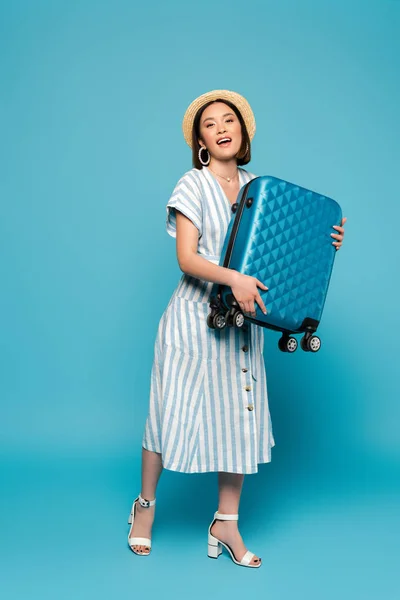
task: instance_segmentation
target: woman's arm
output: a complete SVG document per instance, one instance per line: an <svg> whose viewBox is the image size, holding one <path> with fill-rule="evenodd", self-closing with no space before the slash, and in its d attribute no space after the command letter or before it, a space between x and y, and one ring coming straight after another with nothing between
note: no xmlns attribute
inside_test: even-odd
<svg viewBox="0 0 400 600"><path fill-rule="evenodd" d="M180 269L185 273L196 278L207 281L226 285L231 287L238 272L212 263L206 259L197 254L199 232L191 220L177 210L176 213L176 243L177 257Z"/></svg>
<svg viewBox="0 0 400 600"><path fill-rule="evenodd" d="M181 270L185 273L196 278L207 281L229 286L237 301L244 312L255 315L254 301L257 303L266 315L266 309L257 288L259 287L264 290L268 290L267 286L256 278L242 274L234 270L216 265L197 254L199 231L190 219L177 210L176 213L176 245L178 262Z"/></svg>

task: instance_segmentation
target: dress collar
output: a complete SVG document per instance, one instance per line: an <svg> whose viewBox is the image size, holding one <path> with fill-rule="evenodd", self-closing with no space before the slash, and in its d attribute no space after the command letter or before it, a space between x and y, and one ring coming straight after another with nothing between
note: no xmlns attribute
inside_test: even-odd
<svg viewBox="0 0 400 600"><path fill-rule="evenodd" d="M217 187L221 190L221 193L231 207L232 204L226 194L222 186L218 180L213 174L207 167L203 167L201 170L203 174L209 181L214 182ZM238 166L239 183L240 185L239 190L244 186L246 182L245 179L245 171Z"/></svg>

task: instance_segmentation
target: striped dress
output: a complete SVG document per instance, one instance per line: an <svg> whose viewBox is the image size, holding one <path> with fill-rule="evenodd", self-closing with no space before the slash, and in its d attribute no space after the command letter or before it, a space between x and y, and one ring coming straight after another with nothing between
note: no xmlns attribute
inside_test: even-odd
<svg viewBox="0 0 400 600"><path fill-rule="evenodd" d="M258 463L271 462L271 448L275 445L268 403L267 384L263 354L264 332L261 326L246 321L243 328L227 327L221 330L210 329L206 322L209 311L209 297L214 284L188 275L184 272L160 320L156 337L150 384L150 403L142 442L143 448L161 453L163 466L169 470L187 473L219 471L238 473L254 473L258 471ZM176 238L176 209L191 220L199 231L198 254L213 263L218 264L228 226L232 215L230 202L218 181L206 167L200 170L194 168L185 173L178 182L166 207L167 213L166 226L168 234ZM239 177L241 186L256 176L239 167Z"/></svg>

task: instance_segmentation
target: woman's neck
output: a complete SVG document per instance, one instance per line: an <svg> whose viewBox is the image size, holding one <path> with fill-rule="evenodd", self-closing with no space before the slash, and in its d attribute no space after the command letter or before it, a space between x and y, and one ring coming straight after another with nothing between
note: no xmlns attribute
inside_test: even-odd
<svg viewBox="0 0 400 600"><path fill-rule="evenodd" d="M235 158L225 161L221 161L213 158L212 157L208 166L215 172L219 175L223 177L227 177L231 178L235 176L237 171L237 162Z"/></svg>

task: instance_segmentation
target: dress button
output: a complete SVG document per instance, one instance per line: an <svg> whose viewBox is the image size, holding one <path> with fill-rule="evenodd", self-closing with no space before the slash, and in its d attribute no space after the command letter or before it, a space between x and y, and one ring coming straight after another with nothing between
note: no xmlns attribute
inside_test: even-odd
<svg viewBox="0 0 400 600"><path fill-rule="evenodd" d="M244 373L248 372L248 369L247 368L243 368L242 371Z"/></svg>
<svg viewBox="0 0 400 600"><path fill-rule="evenodd" d="M248 346L246 345L245 344L242 348L242 349L244 352L248 352Z"/></svg>
<svg viewBox="0 0 400 600"><path fill-rule="evenodd" d="M243 388L247 391L250 391L251 390L251 386L245 386L245 388Z"/></svg>
<svg viewBox="0 0 400 600"><path fill-rule="evenodd" d="M254 407L254 406L253 404L249 404L247 407L247 408L249 411L253 411Z"/></svg>

